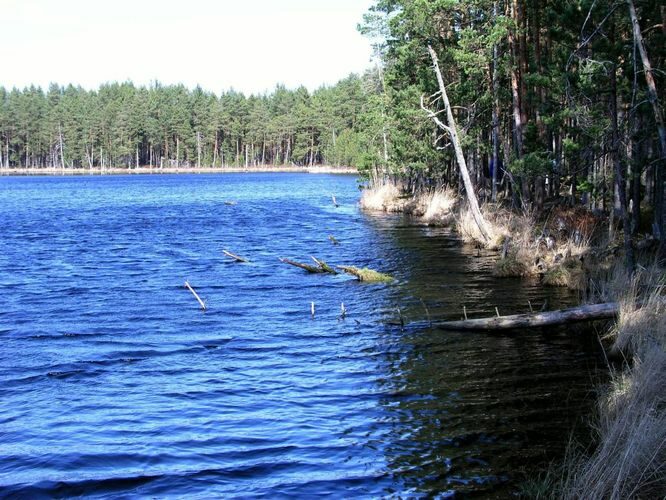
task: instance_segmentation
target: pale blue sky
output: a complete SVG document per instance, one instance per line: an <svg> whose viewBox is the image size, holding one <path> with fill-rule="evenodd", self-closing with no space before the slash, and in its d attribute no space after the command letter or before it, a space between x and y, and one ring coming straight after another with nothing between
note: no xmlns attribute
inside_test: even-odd
<svg viewBox="0 0 666 500"><path fill-rule="evenodd" d="M46 88L50 82L79 84L86 88L96 88L102 82L131 80L138 84L148 84L154 79L166 84L183 83L191 88L197 84L216 93L232 87L246 93L259 93L272 90L278 82L293 88L302 84L311 90L323 84L332 84L352 72L359 72L370 66L371 49L369 41L356 32L356 25L373 2L369 0L43 0L0 0L0 84L8 88L36 84Z"/></svg>

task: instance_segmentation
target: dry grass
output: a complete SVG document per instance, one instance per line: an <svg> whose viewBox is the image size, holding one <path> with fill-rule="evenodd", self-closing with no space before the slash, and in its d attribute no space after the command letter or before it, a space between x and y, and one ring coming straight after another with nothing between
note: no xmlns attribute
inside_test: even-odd
<svg viewBox="0 0 666 500"><path fill-rule="evenodd" d="M623 352L628 360L621 371L613 373L609 390L599 404L598 446L592 455L572 461L564 480L563 498L606 498L613 499L636 498L661 498L666 492L666 381L666 303L664 295L665 278L662 267L654 266L642 269L630 278L627 272L618 267L608 276L605 283L597 286L598 298L620 301L621 309L617 323L611 334L615 349Z"/></svg>
<svg viewBox="0 0 666 500"><path fill-rule="evenodd" d="M638 276L631 281L631 285L626 296L620 300L621 308L617 326L613 334L615 338L614 349L634 353L641 353L657 345L665 351L666 347L666 298L664 294L665 280L662 274L657 283L652 285L649 294L645 294L645 286L650 287L641 283L645 279L642 275L651 275L648 271L639 272ZM655 276L649 276L647 280L652 281Z"/></svg>
<svg viewBox="0 0 666 500"><path fill-rule="evenodd" d="M584 290L587 286L590 269L591 237L590 233L561 234L557 237L552 236L546 227L539 230L535 215L529 213L520 215L508 211L485 206L483 212L491 231L491 240L483 246L490 248L498 248L505 245L506 256L498 260L495 267L494 274L501 277L543 275L543 284L554 286L564 286L578 290ZM466 212L461 215L459 229L465 240L479 244L482 239L479 231L470 213Z"/></svg>
<svg viewBox="0 0 666 500"><path fill-rule="evenodd" d="M530 257L524 254L526 253L524 249L519 249L514 252L508 253L505 258L501 258L497 261L493 270L493 275L497 277L524 277L531 276L535 274L534 266L530 264Z"/></svg>
<svg viewBox="0 0 666 500"><path fill-rule="evenodd" d="M576 290L585 290L587 283L587 276L580 258L568 258L559 263L553 265L546 270L543 277L543 284L553 286L567 287Z"/></svg>
<svg viewBox="0 0 666 500"><path fill-rule="evenodd" d="M443 223L450 222L451 217L454 209L457 204L457 198L455 192L448 188L440 188L428 194L424 195L423 203L425 207L422 217L425 222L430 223Z"/></svg>
<svg viewBox="0 0 666 500"><path fill-rule="evenodd" d="M364 189L361 195L360 204L361 208L372 211L401 211L396 209L401 205L401 196L402 194L397 186L392 183L383 183L378 185L374 185Z"/></svg>
<svg viewBox="0 0 666 500"><path fill-rule="evenodd" d="M522 226L522 217L514 214L506 210L490 205L485 205L481 207L481 212L485 220L490 239L486 240L482 235L470 209L466 207L459 212L456 222L456 227L462 238L466 242L482 246L489 249L496 249L500 248L506 239L521 233L515 226Z"/></svg>
<svg viewBox="0 0 666 500"><path fill-rule="evenodd" d="M454 208L457 204L457 198L455 192L448 188L440 188L430 191L414 194L405 194L394 182L387 181L383 182L374 182L367 188L363 190L360 201L360 205L363 210L403 213L420 217L423 222L430 224L447 224L451 222L451 215Z"/></svg>
<svg viewBox="0 0 666 500"><path fill-rule="evenodd" d="M660 498L666 491L666 418L664 390L666 386L666 353L660 349L650 349L642 356L635 356L634 365L623 373L614 375L608 395L601 401L599 411L600 415L598 431L599 445L592 456L574 464L565 480L563 497L572 499L603 498L614 499L639 498Z"/></svg>

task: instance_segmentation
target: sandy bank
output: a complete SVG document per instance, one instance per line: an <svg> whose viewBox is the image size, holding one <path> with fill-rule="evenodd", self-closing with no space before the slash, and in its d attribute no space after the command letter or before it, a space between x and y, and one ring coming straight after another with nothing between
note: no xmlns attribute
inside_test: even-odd
<svg viewBox="0 0 666 500"><path fill-rule="evenodd" d="M355 168L347 167L323 166L308 167L288 166L283 166L241 167L172 167L164 168L143 166L135 168L120 167L70 168L0 168L0 175L7 176L58 175L74 176L79 175L134 175L167 174L199 174L222 173L300 173L323 174L357 174L358 172Z"/></svg>

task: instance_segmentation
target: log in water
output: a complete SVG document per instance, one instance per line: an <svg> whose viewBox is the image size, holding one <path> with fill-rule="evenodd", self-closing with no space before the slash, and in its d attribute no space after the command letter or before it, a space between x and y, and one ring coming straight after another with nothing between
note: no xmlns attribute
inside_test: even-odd
<svg viewBox="0 0 666 500"><path fill-rule="evenodd" d="M558 325L563 325L578 322L615 318L619 311L619 305L615 303L603 303L599 304L581 306L560 310L536 313L510 315L506 316L499 316L455 321L435 321L431 324L437 328L447 330L468 330L479 331L486 330L491 331L520 329Z"/></svg>

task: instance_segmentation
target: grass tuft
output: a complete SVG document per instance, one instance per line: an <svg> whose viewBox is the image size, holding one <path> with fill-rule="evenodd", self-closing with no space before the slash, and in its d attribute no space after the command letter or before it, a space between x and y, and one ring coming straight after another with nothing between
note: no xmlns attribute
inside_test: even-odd
<svg viewBox="0 0 666 500"><path fill-rule="evenodd" d="M434 190L420 192L415 194L405 192L394 182L388 180L381 182L372 182L370 186L364 189L361 195L360 204L361 208L368 211L399 212L422 218L423 222L430 224L449 224L451 219L453 210L457 204L457 198L455 192L449 188L438 188Z"/></svg>
<svg viewBox="0 0 666 500"><path fill-rule="evenodd" d="M563 490L563 498L606 498L613 499L636 498L660 498L666 491L666 371L666 304L664 294L665 277L662 269L655 265L640 270L633 276L618 266L603 285L597 285L598 297L619 301L621 305L618 321L611 334L615 349L626 354L623 369L612 373L612 379L605 396L599 401L598 446L591 455L577 459L569 464Z"/></svg>
<svg viewBox="0 0 666 500"><path fill-rule="evenodd" d="M525 261L517 256L517 254L511 254L497 261L493 270L493 275L497 277L525 277L532 274L530 267L526 265Z"/></svg>
<svg viewBox="0 0 666 500"><path fill-rule="evenodd" d="M546 270L543 277L543 284L553 286L567 287L576 290L584 290L587 284L587 277L580 259L572 258L568 258L562 262L554 265Z"/></svg>

